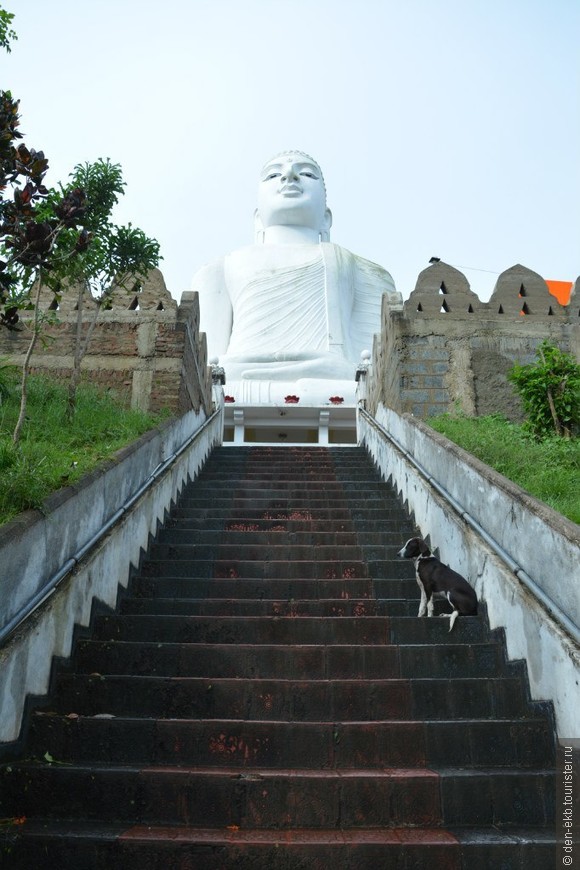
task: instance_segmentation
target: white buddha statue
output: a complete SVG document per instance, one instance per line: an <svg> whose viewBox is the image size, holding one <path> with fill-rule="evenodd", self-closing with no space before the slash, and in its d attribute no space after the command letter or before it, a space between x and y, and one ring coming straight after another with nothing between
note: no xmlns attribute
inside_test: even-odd
<svg viewBox="0 0 580 870"><path fill-rule="evenodd" d="M380 331L381 299L385 293L394 309L403 305L389 272L328 241L333 216L327 207L324 180L319 165L303 152L289 151L274 157L263 168L258 190L258 206L255 213L256 242L202 267L194 276L193 289L199 292L202 331L206 332L209 356L217 357L226 374L226 390L239 404L282 403L287 394L297 395L303 404L328 404L331 396L341 395L347 404L355 401L355 373L362 349L372 347L373 334Z"/></svg>

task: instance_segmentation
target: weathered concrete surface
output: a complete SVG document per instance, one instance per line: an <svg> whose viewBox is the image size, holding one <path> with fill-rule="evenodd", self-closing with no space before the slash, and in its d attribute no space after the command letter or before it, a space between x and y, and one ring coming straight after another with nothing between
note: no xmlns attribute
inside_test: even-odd
<svg viewBox="0 0 580 870"><path fill-rule="evenodd" d="M491 626L505 628L509 658L527 660L532 698L553 701L559 734L568 737L580 736L580 649L542 605L478 535L434 491L400 452L396 451L373 427L360 419L360 438L386 479L390 478L413 513L418 527L438 551L442 560L467 577L487 604ZM580 627L580 559L580 527L555 512L421 422L380 406L376 419L490 535L576 625Z"/></svg>
<svg viewBox="0 0 580 870"><path fill-rule="evenodd" d="M423 419L459 408L466 414L477 416L498 412L512 420L521 421L521 403L506 375L516 362L522 364L534 362L537 346L547 338L580 360L580 323L574 296L568 307L562 307L551 293L542 277L518 264L500 275L491 299L484 304L470 289L466 278L458 270L440 261L421 272L416 287L405 302L403 311L392 311L388 305L382 305L381 334L374 337L373 362L367 381L367 407L374 412L382 404Z"/></svg>
<svg viewBox="0 0 580 870"><path fill-rule="evenodd" d="M155 268L148 276L139 295L117 288L109 300L106 309L99 312L89 346L81 366L81 378L113 391L131 407L154 412L165 407L178 414L202 408L209 414L211 403L211 375L208 367L205 335L199 331L199 301L196 293L184 293L179 308L167 290L161 272ZM76 342L78 314L74 309L78 293L73 289L63 294L58 306L53 294L46 288L41 296L41 310L46 313L54 312L55 321L43 329L44 343L38 343L31 361L33 371L66 380L70 379ZM0 355L16 366L22 366L31 335L26 328L14 331L2 330L0 334ZM82 334L86 336L95 313L95 301L86 300L82 317Z"/></svg>
<svg viewBox="0 0 580 870"><path fill-rule="evenodd" d="M38 613L24 624L0 651L0 742L12 741L18 736L26 696L46 693L53 656L69 655L75 625L87 625L95 599L114 607L119 586L127 586L131 565L136 565L152 534L187 480L195 478L212 448L221 438L221 415L217 415L193 446L178 458L168 473L161 478L113 528L102 542L84 558ZM205 413L192 411L177 420L149 433L73 486L65 488L48 499L45 506L46 513L28 512L0 529L0 625L5 626L36 594L67 560L80 550L147 480L155 469L175 452L206 420Z"/></svg>

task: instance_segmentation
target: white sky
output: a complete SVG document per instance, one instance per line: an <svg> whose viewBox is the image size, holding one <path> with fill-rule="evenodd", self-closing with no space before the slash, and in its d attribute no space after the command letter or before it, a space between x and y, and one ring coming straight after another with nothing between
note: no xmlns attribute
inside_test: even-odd
<svg viewBox="0 0 580 870"><path fill-rule="evenodd" d="M159 240L164 258L161 267L170 291L178 300L201 264L252 241L258 172L267 158L289 147L309 152L322 166L334 221L330 239L389 269L405 298L433 254L462 269L482 300L488 299L499 273L519 262L549 279L574 281L580 272L580 3L576 0L163 0L0 0L3 7L16 14L13 24L18 36L10 54L0 53L0 85L19 99L26 145L44 151L50 162L47 183L64 182L75 164L107 157L122 165L128 188L114 216L117 223L131 222Z"/></svg>

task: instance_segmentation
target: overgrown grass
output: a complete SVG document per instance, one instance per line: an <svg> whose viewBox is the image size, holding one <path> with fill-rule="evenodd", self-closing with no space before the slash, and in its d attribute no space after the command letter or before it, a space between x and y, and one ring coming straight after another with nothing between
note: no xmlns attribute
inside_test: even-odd
<svg viewBox="0 0 580 870"><path fill-rule="evenodd" d="M159 423L167 414L152 415L126 409L112 393L100 391L89 385L81 385L78 391L76 414L70 423L66 416L67 385L43 377L33 376L30 380L26 420L20 443L15 446L12 442L12 434L18 415L20 398L17 377L3 370L1 379L4 387L0 395L0 525L22 511L32 508L40 508L47 495L61 487L74 482L100 462Z"/></svg>
<svg viewBox="0 0 580 870"><path fill-rule="evenodd" d="M443 415L427 421L433 428L502 474L525 490L574 522L580 523L580 439L568 440L554 437L539 441L535 440L520 426L495 415L477 418L449 415Z"/></svg>

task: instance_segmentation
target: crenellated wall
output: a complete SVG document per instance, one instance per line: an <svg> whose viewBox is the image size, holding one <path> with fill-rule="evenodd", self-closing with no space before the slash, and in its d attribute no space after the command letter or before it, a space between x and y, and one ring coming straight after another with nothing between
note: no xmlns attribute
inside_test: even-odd
<svg viewBox="0 0 580 870"><path fill-rule="evenodd" d="M518 264L501 274L489 302L481 302L461 272L439 260L420 273L415 288L398 313L383 305L380 335L375 336L372 365L367 384L367 405L373 413L380 404L423 418L458 409L469 415L501 413L513 420L522 419L520 402L507 378L507 373L515 362L523 364L534 361L537 346L547 337L580 360L580 299L573 293L570 305L563 307L550 292L544 279L536 273Z"/></svg>
<svg viewBox="0 0 580 870"><path fill-rule="evenodd" d="M380 332L375 336L372 364L367 379L367 408L373 412L381 405L422 418L458 409L471 416L498 412L515 421L522 417L519 401L506 375L514 363L533 362L538 345L547 337L580 360L580 294L573 293L568 307L561 306L540 275L518 264L501 274L489 302L481 302L461 272L439 260L420 273L415 288L400 311L392 311L384 300ZM166 407L178 414L192 409L209 411L211 404L211 371L208 367L205 334L199 331L199 304L197 292L184 292L179 307L167 290L160 270L152 270L138 295L119 289L112 296L108 310L101 310L82 370L84 379L113 389L134 407L153 411ZM58 305L49 291L42 297L42 310L54 312L55 323L46 326L32 360L33 369L68 378L71 372L77 321L75 292L65 293ZM21 366L31 333L25 328L15 333L0 329L0 357ZM88 329L90 310L83 315L83 329Z"/></svg>
<svg viewBox="0 0 580 870"><path fill-rule="evenodd" d="M205 334L199 332L199 303L197 293L184 293L179 307L168 291L161 272L156 269L149 273L138 295L119 288L112 295L106 310L100 310L87 354L82 363L82 379L111 388L133 407L148 411L168 408L177 415L202 408L208 413L211 406L211 371L208 367ZM58 303L47 289L41 297L41 309L47 313L53 312L54 322L45 326L32 358L32 370L68 379L72 368L77 327L76 294L74 290L64 293ZM0 357L21 366L31 337L24 317L20 331L0 330ZM90 300L83 315L83 332L88 329L95 306Z"/></svg>

